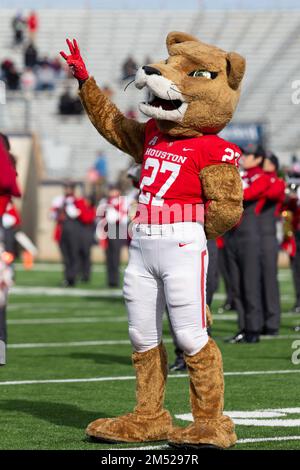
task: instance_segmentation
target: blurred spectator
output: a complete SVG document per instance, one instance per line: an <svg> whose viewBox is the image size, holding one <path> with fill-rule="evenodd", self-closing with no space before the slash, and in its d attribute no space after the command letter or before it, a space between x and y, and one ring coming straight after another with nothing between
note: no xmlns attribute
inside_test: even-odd
<svg viewBox="0 0 300 470"><path fill-rule="evenodd" d="M33 68L37 65L38 61L38 53L36 48L32 42L30 42L26 48L24 52L24 65L27 67Z"/></svg>
<svg viewBox="0 0 300 470"><path fill-rule="evenodd" d="M105 155L103 151L99 151L94 164L94 169L96 170L99 179L106 179L107 177L107 160Z"/></svg>
<svg viewBox="0 0 300 470"><path fill-rule="evenodd" d="M55 77L53 68L46 62L43 62L41 66L37 68L37 89L41 91L49 90L53 90L55 86Z"/></svg>
<svg viewBox="0 0 300 470"><path fill-rule="evenodd" d="M132 119L136 120L137 118L137 112L134 107L129 107L125 114L125 115L128 119Z"/></svg>
<svg viewBox="0 0 300 470"><path fill-rule="evenodd" d="M83 108L80 99L77 97L73 97L69 88L68 87L60 97L59 102L59 114L64 115L78 115L82 114L83 110Z"/></svg>
<svg viewBox="0 0 300 470"><path fill-rule="evenodd" d="M51 65L54 71L56 79L57 78L61 78L65 76L65 72L62 64L60 59L57 57L52 61Z"/></svg>
<svg viewBox="0 0 300 470"><path fill-rule="evenodd" d="M101 246L105 249L106 256L107 282L108 286L112 288L119 287L120 283L120 272L121 250L122 246L127 246L127 229L128 219L127 202L126 198L121 196L119 188L115 186L111 186L109 190L107 198L103 198L100 202L97 211L100 220L99 222L97 231Z"/></svg>
<svg viewBox="0 0 300 470"><path fill-rule="evenodd" d="M138 68L138 67L132 56L129 56L125 61L122 66L122 80L126 80L134 77Z"/></svg>
<svg viewBox="0 0 300 470"><path fill-rule="evenodd" d="M81 226L79 237L79 263L80 261L79 271L81 278L81 282L87 282L90 280L91 272L91 248L95 242L96 218L96 211L95 198L92 196L81 200L78 206L80 208L81 212L79 219Z"/></svg>
<svg viewBox="0 0 300 470"><path fill-rule="evenodd" d="M9 60L5 60L1 65L2 78L5 82L8 89L11 90L18 90L20 86L20 75L15 66L13 62Z"/></svg>
<svg viewBox="0 0 300 470"><path fill-rule="evenodd" d="M37 80L36 76L31 68L26 68L21 77L21 86L22 90L27 91L34 91L36 88L37 84Z"/></svg>
<svg viewBox="0 0 300 470"><path fill-rule="evenodd" d="M13 63L10 59L6 59L2 61L1 66L1 78L4 80L6 80L6 76L9 70L13 64Z"/></svg>
<svg viewBox="0 0 300 470"><path fill-rule="evenodd" d="M17 46L22 44L24 40L24 34L26 21L23 17L21 12L17 12L15 16L14 16L12 20L13 39L13 43L16 47Z"/></svg>
<svg viewBox="0 0 300 470"><path fill-rule="evenodd" d="M38 29L39 24L38 23L38 17L36 13L37 12L32 11L29 16L27 20L27 25L29 37L32 42L34 42L36 38L36 36Z"/></svg>

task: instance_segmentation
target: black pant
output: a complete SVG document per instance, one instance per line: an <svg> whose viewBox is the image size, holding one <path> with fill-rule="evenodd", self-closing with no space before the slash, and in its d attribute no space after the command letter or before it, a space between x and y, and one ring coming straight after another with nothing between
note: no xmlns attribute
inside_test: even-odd
<svg viewBox="0 0 300 470"><path fill-rule="evenodd" d="M226 298L224 304L233 305L232 285L232 281L230 277L230 274L228 270L228 252L227 254L228 248L227 250L226 244L224 247L218 250L218 265L219 271L222 277L223 277L225 289Z"/></svg>
<svg viewBox="0 0 300 470"><path fill-rule="evenodd" d="M91 271L91 249L94 241L94 237L95 229L93 224L81 224L80 229L80 239L79 256L79 260L80 264L79 269L82 280L87 281L90 279Z"/></svg>
<svg viewBox="0 0 300 470"><path fill-rule="evenodd" d="M279 286L277 277L278 269L278 259L279 247L276 235L276 228L275 205L271 203L267 204L259 217L261 232L261 276L263 316L262 319L262 329L274 331L278 331L280 326L280 318L281 314Z"/></svg>
<svg viewBox="0 0 300 470"><path fill-rule="evenodd" d="M262 321L261 289L260 284L261 279L260 252L261 247L258 220L254 212L255 205L246 207L242 221L238 228L233 229L225 234L225 243L227 248L228 260L228 269L230 276L232 288L233 302L238 314L238 325L240 330L245 332L258 334L261 331Z"/></svg>
<svg viewBox="0 0 300 470"><path fill-rule="evenodd" d="M110 287L118 287L120 284L120 267L121 253L121 249L124 244L124 240L120 240L119 238L112 239L108 238L108 246L106 252L107 277L107 282Z"/></svg>
<svg viewBox="0 0 300 470"><path fill-rule="evenodd" d="M65 274L65 280L71 283L75 283L79 270L79 260L80 238L80 222L76 220L71 220L67 219L63 224L62 229L62 233L61 238L59 243L63 259Z"/></svg>
<svg viewBox="0 0 300 470"><path fill-rule="evenodd" d="M291 264L293 276L294 285L296 296L296 306L300 306L300 231L295 232L296 248L296 253L295 257L291 258Z"/></svg>
<svg viewBox="0 0 300 470"><path fill-rule="evenodd" d="M208 306L211 306L213 298L213 296L216 291L218 287L218 282L219 278L218 273L218 249L215 240L208 240L207 245L209 257L209 261L207 274L206 295L206 302Z"/></svg>
<svg viewBox="0 0 300 470"><path fill-rule="evenodd" d="M7 338L6 317L6 307L0 307L0 365L5 365L6 361L6 347Z"/></svg>

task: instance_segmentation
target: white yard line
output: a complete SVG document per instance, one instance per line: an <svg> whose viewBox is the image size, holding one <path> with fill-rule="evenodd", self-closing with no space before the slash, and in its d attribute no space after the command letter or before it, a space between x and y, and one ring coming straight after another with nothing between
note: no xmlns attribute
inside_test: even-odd
<svg viewBox="0 0 300 470"><path fill-rule="evenodd" d="M58 263L38 263L33 266L33 267L29 272L63 272L63 265ZM106 266L101 264L94 264L92 268L92 272L95 273L102 273L106 272ZM16 263L15 266L16 271L27 272L29 271L24 268L24 266L20 263ZM124 271L125 267L121 265L120 271Z"/></svg>
<svg viewBox="0 0 300 470"><path fill-rule="evenodd" d="M37 296L66 297L86 297L109 298L121 298L123 297L121 289L91 289L69 288L50 287L44 286L29 287L23 286L14 286L10 291L10 295L14 296L26 296L28 295L33 296ZM225 293L217 293L213 296L215 300L225 300ZM282 300L291 300L291 295L285 294L280 296Z"/></svg>
<svg viewBox="0 0 300 470"><path fill-rule="evenodd" d="M8 344L8 349L21 349L42 348L71 347L94 346L129 345L131 341L127 340L97 340L93 341L84 341L62 342L40 343L22 343ZM168 339L165 341L168 342Z"/></svg>
<svg viewBox="0 0 300 470"><path fill-rule="evenodd" d="M127 316L119 316L113 317L108 311L104 314L104 316L102 312L100 316L94 317L73 317L41 318L32 318L10 319L8 320L8 324L13 325L33 325L56 324L68 324L72 323L76 324L87 323L101 323L106 322L110 323L127 322ZM261 338L262 340L287 339L300 336L292 335L279 335L277 336L262 336ZM236 317L222 318L216 317L213 321L221 321L225 320L232 321L236 321ZM295 326L299 320L295 320ZM51 313L51 311L49 312L45 311L45 313ZM61 310L57 310L57 314L58 312Z"/></svg>
<svg viewBox="0 0 300 470"><path fill-rule="evenodd" d="M79 318L81 317L75 318L56 318L34 319L14 319L6 321L10 325L34 325L57 324L80 324L89 323L87 324L96 323L112 323L127 322L128 318L125 316L121 316L119 317L87 317Z"/></svg>
<svg viewBox="0 0 300 470"><path fill-rule="evenodd" d="M62 379L29 380L11 381L0 381L0 386L13 385L26 385L62 383L77 383L100 382L105 382L122 381L135 380L136 376L116 376L114 377L104 377L84 378ZM238 377L246 376L269 375L277 375L294 374L300 373L300 369L291 370L279 370L257 371L247 371L225 372L223 376L240 376ZM168 379L188 378L188 374L169 374Z"/></svg>
<svg viewBox="0 0 300 470"><path fill-rule="evenodd" d="M25 269L24 268L22 264L16 262L15 267L16 271L25 272L63 272L63 265L58 263L41 263L35 264L31 270L29 271ZM105 265L93 265L92 271L95 273L102 273L106 272L106 268Z"/></svg>
<svg viewBox="0 0 300 470"><path fill-rule="evenodd" d="M292 441L300 440L300 435L296 436L284 436L280 437L260 438L251 438L239 439L236 444L239 445L239 444L252 443L269 442ZM148 446L138 447L116 448L111 448L107 450L118 450L122 451L131 450L172 450L172 448L165 444L166 445Z"/></svg>
<svg viewBox="0 0 300 470"><path fill-rule="evenodd" d="M62 297L86 297L109 298L119 298L123 297L121 289L90 289L68 288L43 287L39 286L35 287L15 286L10 291L10 295L15 296L13 295L20 296L18 295L27 296L39 296Z"/></svg>
<svg viewBox="0 0 300 470"><path fill-rule="evenodd" d="M117 345L125 345L130 344L130 340L94 340L92 341L82 341L60 342L38 343L18 343L8 344L8 348L13 349L21 349L44 348L49 348L72 347L94 346ZM262 337L262 340L272 340L274 341L279 340L296 339L300 339L300 334L293 334L291 335L274 336L266 337ZM165 338L164 341L166 343L172 343L172 338ZM123 318L122 320L116 320L119 322L123 322Z"/></svg>

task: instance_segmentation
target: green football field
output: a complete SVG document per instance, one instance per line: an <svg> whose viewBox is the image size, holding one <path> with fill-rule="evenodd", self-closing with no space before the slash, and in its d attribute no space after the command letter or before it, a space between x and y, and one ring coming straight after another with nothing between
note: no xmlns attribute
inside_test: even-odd
<svg viewBox="0 0 300 470"><path fill-rule="evenodd" d="M114 416L131 411L134 405L134 372L131 366L131 348L128 340L125 308L120 290L106 290L104 267L97 264L92 283L88 286L81 284L75 289L64 290L58 287L61 277L60 266L40 264L31 272L25 272L19 267L17 271L17 284L10 296L8 316L9 339L8 364L0 369L0 449L77 449L92 450L113 447L89 442L85 437L84 429L89 422L97 418ZM300 334L293 332L293 327L300 322L300 317L291 312L294 299L293 287L289 270L283 270L279 273L283 316L280 337L263 339L258 345L229 345L224 342L225 338L236 332L235 312L214 315L213 336L223 352L226 388L225 409L235 420L239 441L234 449L300 449L300 363ZM169 377L165 404L175 418L177 424L184 426L189 418L188 381L186 374L173 373ZM164 335L169 354L169 360L173 361L173 348L165 321ZM215 297L212 311L215 312L225 299L221 288ZM165 443L157 443L144 446L164 449ZM130 444L118 447L130 448L139 446Z"/></svg>

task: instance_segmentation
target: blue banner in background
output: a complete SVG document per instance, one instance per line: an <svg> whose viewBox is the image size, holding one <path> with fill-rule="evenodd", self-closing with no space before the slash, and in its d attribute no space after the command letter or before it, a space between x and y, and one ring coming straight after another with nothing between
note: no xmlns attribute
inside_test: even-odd
<svg viewBox="0 0 300 470"><path fill-rule="evenodd" d="M221 131L219 135L224 139L234 143L241 147L246 146L251 143L256 144L265 144L266 137L265 126L263 123L232 123L228 125Z"/></svg>

